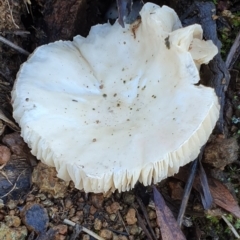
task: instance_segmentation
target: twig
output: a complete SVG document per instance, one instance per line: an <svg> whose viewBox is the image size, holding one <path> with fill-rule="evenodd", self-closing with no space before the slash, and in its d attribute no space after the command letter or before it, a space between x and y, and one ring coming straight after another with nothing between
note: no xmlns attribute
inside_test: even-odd
<svg viewBox="0 0 240 240"><path fill-rule="evenodd" d="M146 227L141 217L136 208L135 207L136 212L139 225L141 227L148 239L149 240L153 240L153 239L150 233Z"/></svg>
<svg viewBox="0 0 240 240"><path fill-rule="evenodd" d="M228 220L224 215L221 216L222 218L226 223L230 229L237 239L240 239L240 237L238 233L234 227Z"/></svg>
<svg viewBox="0 0 240 240"><path fill-rule="evenodd" d="M0 42L2 42L7 45L11 47L17 51L23 54L28 56L30 53L22 48L13 43L5 38L1 36L0 37Z"/></svg>
<svg viewBox="0 0 240 240"><path fill-rule="evenodd" d="M122 217L119 211L117 211L118 216L120 219L124 227L126 232L127 232L128 236L130 235L128 229L127 229Z"/></svg>
<svg viewBox="0 0 240 240"><path fill-rule="evenodd" d="M4 176L11 185L13 185L13 184L9 179L7 175L4 171L1 170L0 173ZM0 169L2 169L6 164L6 163L1 166L0 165Z"/></svg>
<svg viewBox="0 0 240 240"><path fill-rule="evenodd" d="M81 225L82 231L83 231L93 237L99 240L104 240L104 239L96 234L92 231L82 226ZM66 224L74 227L74 226L77 224L67 219L63 219L65 220L62 222Z"/></svg>
<svg viewBox="0 0 240 240"><path fill-rule="evenodd" d="M195 159L192 165L190 174L187 182L185 186L183 197L180 208L177 220L178 225L181 227L187 204L192 187L194 179L196 174L198 163L198 159L199 158Z"/></svg>
<svg viewBox="0 0 240 240"><path fill-rule="evenodd" d="M14 25L18 28L20 27L15 23L15 22L13 17L11 8L8 0L6 0L6 2L8 6L11 18Z"/></svg>
<svg viewBox="0 0 240 240"><path fill-rule="evenodd" d="M225 62L228 69L232 69L234 64L237 60L240 54L240 32L239 32L229 52L227 56L227 58Z"/></svg>
<svg viewBox="0 0 240 240"><path fill-rule="evenodd" d="M154 239L157 240L157 238L151 226L148 216L145 206L143 204L141 199L137 196L136 197L137 201L141 209L146 220L147 224Z"/></svg>
<svg viewBox="0 0 240 240"><path fill-rule="evenodd" d="M23 30L14 30L10 31L3 31L3 35L8 34L10 34L20 36L28 35L31 33L29 31Z"/></svg>
<svg viewBox="0 0 240 240"><path fill-rule="evenodd" d="M3 198L10 194L16 187L18 181L20 177L23 173L25 170L25 168L19 175L16 180L12 188L9 192L2 196L0 196L0 198Z"/></svg>

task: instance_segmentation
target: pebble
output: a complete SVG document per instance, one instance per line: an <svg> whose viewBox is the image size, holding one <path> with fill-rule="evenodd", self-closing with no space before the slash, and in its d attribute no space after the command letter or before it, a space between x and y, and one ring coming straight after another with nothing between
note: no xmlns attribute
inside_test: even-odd
<svg viewBox="0 0 240 240"><path fill-rule="evenodd" d="M15 210L10 210L8 214L12 216L16 215L15 214Z"/></svg>
<svg viewBox="0 0 240 240"><path fill-rule="evenodd" d="M27 202L34 201L35 200L35 196L33 194L29 194L28 196L27 194L26 201Z"/></svg>
<svg viewBox="0 0 240 240"><path fill-rule="evenodd" d="M113 235L112 231L111 231L107 229L102 229L100 232L99 236L107 240L111 240L113 236Z"/></svg>
<svg viewBox="0 0 240 240"><path fill-rule="evenodd" d="M136 223L137 221L136 214L136 210L132 208L129 208L129 209L126 216L126 220L128 225L132 225Z"/></svg>
<svg viewBox="0 0 240 240"><path fill-rule="evenodd" d="M54 204L51 200L47 199L42 202L41 203L45 206L50 207L48 206L53 206Z"/></svg>
<svg viewBox="0 0 240 240"><path fill-rule="evenodd" d="M91 204L90 210L90 214L93 215L96 213L97 209L92 205Z"/></svg>
<svg viewBox="0 0 240 240"><path fill-rule="evenodd" d="M47 210L40 205L35 203L29 203L27 204L26 204L21 213L22 220L29 230L34 231L38 233L45 232L47 228L49 221Z"/></svg>
<svg viewBox="0 0 240 240"><path fill-rule="evenodd" d="M104 198L103 194L91 194L91 197L90 198L93 205L93 206L97 208L97 209L102 208L103 204Z"/></svg>
<svg viewBox="0 0 240 240"><path fill-rule="evenodd" d="M119 212L117 211L121 209L122 209L119 203L117 202L113 202L111 205L106 207L106 211L110 214Z"/></svg>
<svg viewBox="0 0 240 240"><path fill-rule="evenodd" d="M43 201L47 198L45 194L41 193L40 193L36 195L36 197L41 199L41 201Z"/></svg>
<svg viewBox="0 0 240 240"><path fill-rule="evenodd" d="M57 177L57 173L55 168L54 167L50 167L40 162L39 162L37 166L35 167L34 168L32 175L32 183L34 183L39 187L41 191L50 194L55 198L63 198L66 194L69 183L62 180Z"/></svg>
<svg viewBox="0 0 240 240"><path fill-rule="evenodd" d="M138 235L140 232L139 227L135 224L131 226L129 226L129 233L133 235Z"/></svg>
<svg viewBox="0 0 240 240"><path fill-rule="evenodd" d="M0 199L0 209L4 207L5 205L2 199Z"/></svg>
<svg viewBox="0 0 240 240"><path fill-rule="evenodd" d="M157 215L156 217L156 212L152 210L151 209L148 213L149 220L151 220L156 219Z"/></svg>
<svg viewBox="0 0 240 240"><path fill-rule="evenodd" d="M63 224L60 224L56 226L53 226L53 229L58 230L58 233L63 235L67 235L68 230L68 226Z"/></svg>
<svg viewBox="0 0 240 240"><path fill-rule="evenodd" d="M69 211L68 218L69 216L69 218L74 216L76 212L75 208L71 208Z"/></svg>
<svg viewBox="0 0 240 240"><path fill-rule="evenodd" d="M16 228L11 228L6 225L4 224L6 223L0 223L0 239L13 240L25 240L27 236L28 232L27 233L27 228L24 226L23 226Z"/></svg>
<svg viewBox="0 0 240 240"><path fill-rule="evenodd" d="M73 204L72 200L68 198L66 199L65 200L65 207L67 208L71 208Z"/></svg>
<svg viewBox="0 0 240 240"><path fill-rule="evenodd" d="M9 200L6 205L10 210L15 209L17 205L17 202L13 200Z"/></svg>
<svg viewBox="0 0 240 240"><path fill-rule="evenodd" d="M102 226L102 221L100 219L96 218L94 222L94 229L97 230L101 230Z"/></svg>
<svg viewBox="0 0 240 240"><path fill-rule="evenodd" d="M82 236L82 240L90 240L91 239L89 235L85 234Z"/></svg>
<svg viewBox="0 0 240 240"><path fill-rule="evenodd" d="M125 236L121 235L114 235L112 240L127 240L129 239Z"/></svg>
<svg viewBox="0 0 240 240"><path fill-rule="evenodd" d="M4 218L4 214L0 213L0 220L1 222Z"/></svg>
<svg viewBox="0 0 240 240"><path fill-rule="evenodd" d="M111 214L109 217L111 221L115 221L116 217L116 214Z"/></svg>
<svg viewBox="0 0 240 240"><path fill-rule="evenodd" d="M135 198L134 194L128 193L130 192L125 192L123 195L123 202L130 205L134 203L135 199Z"/></svg>
<svg viewBox="0 0 240 240"><path fill-rule="evenodd" d="M19 217L15 216L12 216L8 215L6 216L5 217L5 221L7 226L10 227L19 227L21 223L21 219Z"/></svg>
<svg viewBox="0 0 240 240"><path fill-rule="evenodd" d="M10 149L8 147L4 146L1 145L0 148L0 165L6 164L10 159L11 155Z"/></svg>

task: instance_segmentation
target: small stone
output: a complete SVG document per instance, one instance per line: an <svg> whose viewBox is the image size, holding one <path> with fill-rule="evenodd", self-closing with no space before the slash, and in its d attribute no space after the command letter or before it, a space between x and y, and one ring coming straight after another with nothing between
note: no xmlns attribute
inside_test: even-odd
<svg viewBox="0 0 240 240"><path fill-rule="evenodd" d="M27 203L23 209L21 213L22 220L25 224L29 230L34 231L38 233L45 232L47 228L49 221L47 210L40 205L39 204L31 203Z"/></svg>
<svg viewBox="0 0 240 240"><path fill-rule="evenodd" d="M0 220L1 222L4 218L5 217L3 213L0 213Z"/></svg>
<svg viewBox="0 0 240 240"><path fill-rule="evenodd" d="M156 212L152 210L151 209L148 213L149 220L151 220L156 219L157 215L156 217Z"/></svg>
<svg viewBox="0 0 240 240"><path fill-rule="evenodd" d="M0 209L4 207L5 205L2 199L0 199Z"/></svg>
<svg viewBox="0 0 240 240"><path fill-rule="evenodd" d="M67 235L68 230L68 226L63 224L58 224L60 225L54 226L53 227L54 230L58 230L58 233L62 235Z"/></svg>
<svg viewBox="0 0 240 240"><path fill-rule="evenodd" d="M102 221L100 219L96 218L94 222L94 229L97 230L101 230L102 226Z"/></svg>
<svg viewBox="0 0 240 240"><path fill-rule="evenodd" d="M1 165L8 164L6 163L10 160L11 154L10 149L8 147L4 146L1 145L0 148L0 165Z"/></svg>
<svg viewBox="0 0 240 240"><path fill-rule="evenodd" d="M65 200L65 207L67 208L71 208L73 204L72 200L68 198L66 199Z"/></svg>
<svg viewBox="0 0 240 240"><path fill-rule="evenodd" d="M40 193L36 195L36 197L41 199L41 201L47 200L45 199L47 198L45 194L41 193Z"/></svg>
<svg viewBox="0 0 240 240"><path fill-rule="evenodd" d="M116 217L116 214L111 214L109 217L111 221L115 221Z"/></svg>
<svg viewBox="0 0 240 240"><path fill-rule="evenodd" d="M130 208L127 213L126 218L126 220L128 225L132 225L136 223L137 221L136 214L136 210L132 208Z"/></svg>
<svg viewBox="0 0 240 240"><path fill-rule="evenodd" d="M79 216L75 216L70 219L70 220L76 223L78 223L80 219L80 217Z"/></svg>
<svg viewBox="0 0 240 240"><path fill-rule="evenodd" d="M130 205L134 203L135 199L135 195L131 193L127 192L126 191L123 195L123 202Z"/></svg>
<svg viewBox="0 0 240 240"><path fill-rule="evenodd" d="M104 198L103 194L91 194L91 197L90 198L92 203L97 209L102 208L103 204Z"/></svg>
<svg viewBox="0 0 240 240"><path fill-rule="evenodd" d="M102 228L107 228L108 226L108 222L106 221L104 221L102 225L104 227Z"/></svg>
<svg viewBox="0 0 240 240"><path fill-rule="evenodd" d="M85 234L82 236L82 240L90 240L91 239L89 235Z"/></svg>
<svg viewBox="0 0 240 240"><path fill-rule="evenodd" d="M40 189L42 192L46 192L50 194L55 198L63 198L65 195L67 191L68 183L58 178L57 175L56 169L54 167L50 167L40 162L39 162L37 166L34 169L32 175L32 182L36 184Z"/></svg>
<svg viewBox="0 0 240 240"><path fill-rule="evenodd" d="M140 230L136 224L135 224L129 227L129 233L133 235L138 235L140 232Z"/></svg>
<svg viewBox="0 0 240 240"><path fill-rule="evenodd" d="M41 202L44 206L50 207L48 206L53 206L54 204L51 200L47 199Z"/></svg>
<svg viewBox="0 0 240 240"><path fill-rule="evenodd" d="M106 207L106 211L110 214L119 212L117 211L121 209L121 208L120 204L117 202L113 202L111 205Z"/></svg>
<svg viewBox="0 0 240 240"><path fill-rule="evenodd" d="M27 236L28 232L27 233L27 228L24 226L23 226L16 228L11 228L6 225L5 224L0 222L0 239L9 240L25 240Z"/></svg>
<svg viewBox="0 0 240 240"><path fill-rule="evenodd" d="M26 201L27 202L34 201L35 200L35 196L33 194L29 194L28 196L27 194Z"/></svg>
<svg viewBox="0 0 240 240"><path fill-rule="evenodd" d="M63 235L59 234L56 234L54 240L65 240L67 237Z"/></svg>
<svg viewBox="0 0 240 240"><path fill-rule="evenodd" d="M14 216L15 214L15 210L10 210L9 213L10 216Z"/></svg>
<svg viewBox="0 0 240 240"><path fill-rule="evenodd" d="M129 240L126 236L122 235L115 235L115 233L112 239L113 240Z"/></svg>
<svg viewBox="0 0 240 240"><path fill-rule="evenodd" d="M7 226L10 227L19 227L21 223L21 219L19 217L15 216L12 216L8 215L6 216L5 217L5 221Z"/></svg>
<svg viewBox="0 0 240 240"><path fill-rule="evenodd" d="M78 217L83 216L83 211L77 211L76 214L76 216L80 216Z"/></svg>
<svg viewBox="0 0 240 240"><path fill-rule="evenodd" d="M73 208L72 207L69 211L69 215L68 216L69 218L74 216L76 212L77 211Z"/></svg>
<svg viewBox="0 0 240 240"><path fill-rule="evenodd" d="M17 205L17 202L13 200L9 200L6 205L10 210L15 209Z"/></svg>
<svg viewBox="0 0 240 240"><path fill-rule="evenodd" d="M99 236L107 240L111 240L113 236L113 235L112 231L111 231L107 229L102 229L100 232Z"/></svg>
<svg viewBox="0 0 240 240"><path fill-rule="evenodd" d="M96 213L97 209L92 205L91 204L90 210L90 214L93 215Z"/></svg>

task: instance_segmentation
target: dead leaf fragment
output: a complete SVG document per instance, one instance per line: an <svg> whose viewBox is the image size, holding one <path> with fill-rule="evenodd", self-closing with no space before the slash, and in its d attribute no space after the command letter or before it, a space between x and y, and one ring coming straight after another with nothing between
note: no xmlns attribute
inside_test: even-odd
<svg viewBox="0 0 240 240"><path fill-rule="evenodd" d="M186 240L185 236L184 235L178 225L172 213L168 207L167 207L163 198L155 186L153 186L154 200L156 210L158 227L159 226L160 227L162 239L169 240Z"/></svg>
<svg viewBox="0 0 240 240"><path fill-rule="evenodd" d="M240 208L237 201L234 198L226 186L225 186L219 181L218 180L211 177L208 177L208 182L211 194L213 198L213 202L220 207L233 214L235 217L240 218ZM187 181L188 171L187 169L182 168L179 172L179 173L174 175L174 178L176 178L185 182ZM199 176L196 176L196 177L193 184L193 188L197 190L199 193L201 190L201 185L200 181Z"/></svg>
<svg viewBox="0 0 240 240"><path fill-rule="evenodd" d="M19 127L12 121L8 118L6 116L0 108L0 119L4 121L10 128L16 131L20 131Z"/></svg>
<svg viewBox="0 0 240 240"><path fill-rule="evenodd" d="M10 160L11 154L10 149L5 146L0 146L0 165L4 165L5 164Z"/></svg>

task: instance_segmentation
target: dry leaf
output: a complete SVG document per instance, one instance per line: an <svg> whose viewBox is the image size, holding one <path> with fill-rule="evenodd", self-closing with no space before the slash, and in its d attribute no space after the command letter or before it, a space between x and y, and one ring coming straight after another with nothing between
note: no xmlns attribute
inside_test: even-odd
<svg viewBox="0 0 240 240"><path fill-rule="evenodd" d="M211 193L213 197L215 204L221 207L227 211L233 214L235 217L240 218L240 208L237 201L234 198L226 186L224 186L221 182L216 179L212 178L208 178L208 181Z"/></svg>
<svg viewBox="0 0 240 240"><path fill-rule="evenodd" d="M2 135L4 131L6 126L3 122L4 121L0 120L0 137Z"/></svg>
<svg viewBox="0 0 240 240"><path fill-rule="evenodd" d="M154 199L157 217L157 222L160 228L161 232L162 239L167 240L186 240L185 236L184 235L178 225L170 209L167 207L163 198L159 192L156 188L157 187L153 187Z"/></svg>
<svg viewBox="0 0 240 240"><path fill-rule="evenodd" d="M16 131L19 131L20 130L18 126L12 121L8 118L6 116L0 108L0 119L6 123L9 127Z"/></svg>
<svg viewBox="0 0 240 240"><path fill-rule="evenodd" d="M219 181L213 178L209 177L207 177L210 190L211 193L213 198L213 202L220 207L233 214L235 217L240 218L240 208L237 201L234 198L226 186L225 186ZM188 172L187 170L182 168L179 172L178 174L174 175L174 178L176 178L182 181L187 182ZM199 176L196 176L196 177L193 184L193 188L200 192L201 190L201 185L200 181Z"/></svg>

